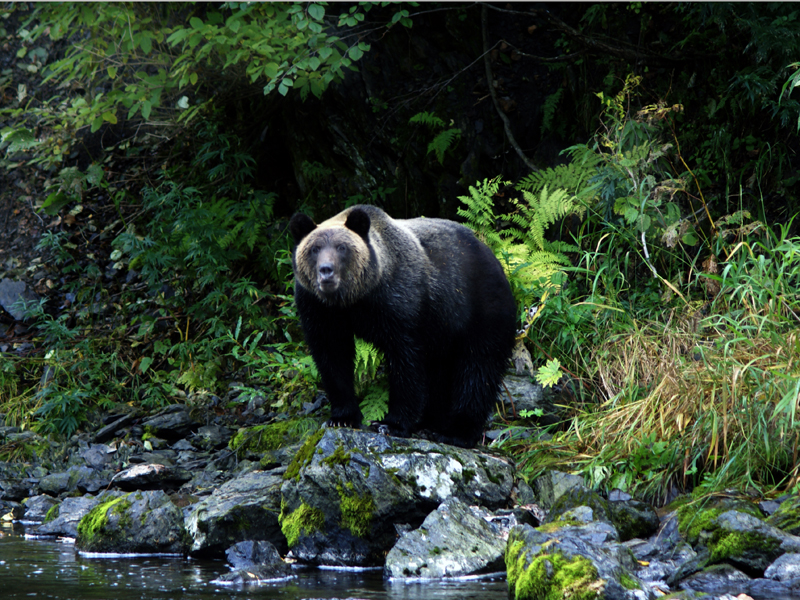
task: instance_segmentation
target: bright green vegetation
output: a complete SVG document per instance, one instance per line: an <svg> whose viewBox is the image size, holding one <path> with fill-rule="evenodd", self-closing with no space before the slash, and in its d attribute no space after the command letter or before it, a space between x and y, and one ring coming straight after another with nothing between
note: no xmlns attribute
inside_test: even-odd
<svg viewBox="0 0 800 600"><path fill-rule="evenodd" d="M325 519L324 514L321 510L313 507L303 502L299 507L288 515L284 514L283 508L279 518L280 526L290 548L294 546L302 535L308 535L323 528Z"/></svg>
<svg viewBox="0 0 800 600"><path fill-rule="evenodd" d="M269 452L298 441L303 437L318 427L317 422L311 419L290 419L253 427L240 429L237 433L229 442L229 447L241 455L246 452L259 453Z"/></svg>
<svg viewBox="0 0 800 600"><path fill-rule="evenodd" d="M111 513L120 515L120 526L124 528L126 519L130 519L126 512L132 504L127 495L107 500L97 505L86 515L81 520L78 525L78 544L85 548L87 547L91 548L98 540L106 537L109 535L105 528Z"/></svg>
<svg viewBox="0 0 800 600"><path fill-rule="evenodd" d="M766 519L767 523L794 535L800 534L800 499L796 496L782 502L778 510Z"/></svg>
<svg viewBox="0 0 800 600"><path fill-rule="evenodd" d="M349 451L345 450L342 445L337 445L333 453L321 461L324 464L329 466L338 465L345 466L349 465L351 456Z"/></svg>
<svg viewBox="0 0 800 600"><path fill-rule="evenodd" d="M349 482L343 486L336 486L340 496L341 527L347 529L355 536L363 538L370 534L375 508L374 500L369 494L360 495L354 492L352 484Z"/></svg>
<svg viewBox="0 0 800 600"><path fill-rule="evenodd" d="M707 546L711 553L709 563L716 563L741 556L748 552L768 556L777 555L780 545L780 541L774 538L768 538L754 531L742 532L729 531L722 528L717 524L717 519L721 514L734 509L760 519L761 516L757 507L743 503L737 503L733 506L713 506L709 508L697 508L697 505L687 504L678 509L679 530L688 542L694 545L703 537L703 544Z"/></svg>
<svg viewBox="0 0 800 600"><path fill-rule="evenodd" d="M505 557L510 597L516 600L588 600L597 597L606 583L598 577L597 570L588 558L575 556L571 560L558 553L537 555L526 567L527 560L524 550L524 541L515 541L509 547Z"/></svg>
<svg viewBox="0 0 800 600"><path fill-rule="evenodd" d="M56 519L59 515L60 510L59 509L60 505L56 504L50 508L47 512L43 521L43 523L47 523Z"/></svg>
<svg viewBox="0 0 800 600"><path fill-rule="evenodd" d="M302 468L310 463L313 458L317 444L324 434L324 430L320 429L306 440L290 463L286 471L283 476L284 479L288 479L299 480L300 472Z"/></svg>

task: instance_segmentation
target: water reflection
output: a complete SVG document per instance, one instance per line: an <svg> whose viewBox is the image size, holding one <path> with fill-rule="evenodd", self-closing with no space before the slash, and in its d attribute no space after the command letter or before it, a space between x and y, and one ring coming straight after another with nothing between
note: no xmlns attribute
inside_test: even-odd
<svg viewBox="0 0 800 600"><path fill-rule="evenodd" d="M211 580L228 571L225 561L203 561L163 557L111 558L87 558L79 555L72 544L50 541L26 540L20 527L2 526L0 530L0 598L37 598L57 600L138 600L144 598L151 600L270 599L295 600L306 599L355 598L369 600L507 600L507 590L505 581L477 581L453 583L386 583L379 570L358 573L305 569L297 571L298 577L290 582L231 588L208 584Z"/></svg>

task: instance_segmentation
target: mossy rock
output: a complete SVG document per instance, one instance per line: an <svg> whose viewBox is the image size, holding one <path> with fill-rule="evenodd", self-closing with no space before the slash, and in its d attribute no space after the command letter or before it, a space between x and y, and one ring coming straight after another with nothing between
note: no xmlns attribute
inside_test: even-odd
<svg viewBox="0 0 800 600"><path fill-rule="evenodd" d="M603 598L618 598L635 597L630 593L642 594L644 590L643 584L601 545L595 545L564 531L549 533L523 525L514 527L510 532L505 557L509 595L513 600L585 600Z"/></svg>
<svg viewBox="0 0 800 600"><path fill-rule="evenodd" d="M793 535L800 535L800 496L794 495L782 502L777 510L765 520L766 522L784 531Z"/></svg>
<svg viewBox="0 0 800 600"><path fill-rule="evenodd" d="M609 501L603 498L597 493L582 487L575 487L570 489L556 500L547 517L546 522L554 522L559 520L562 515L578 507L585 506L591 509L594 516L594 520L603 521L610 523L613 522L611 507Z"/></svg>
<svg viewBox="0 0 800 600"><path fill-rule="evenodd" d="M773 560L787 552L800 552L800 537L789 534L768 523L762 519L759 509L754 505L745 502L737 504L748 512L730 509L727 502L715 502L709 507L697 508L697 505L687 504L678 509L679 531L696 548L707 548L710 554L708 563L713 564L726 562L739 568L751 575L760 576Z"/></svg>
<svg viewBox="0 0 800 600"><path fill-rule="evenodd" d="M236 451L238 456L262 455L271 452L300 441L302 437L317 426L317 422L309 419L289 419L272 423L239 429L235 436L230 439L229 449Z"/></svg>
<svg viewBox="0 0 800 600"><path fill-rule="evenodd" d="M88 552L145 553L185 554L188 544L182 511L172 503L169 497L161 490L154 491L133 492L129 494L103 500L81 519L77 527L78 533L75 547Z"/></svg>

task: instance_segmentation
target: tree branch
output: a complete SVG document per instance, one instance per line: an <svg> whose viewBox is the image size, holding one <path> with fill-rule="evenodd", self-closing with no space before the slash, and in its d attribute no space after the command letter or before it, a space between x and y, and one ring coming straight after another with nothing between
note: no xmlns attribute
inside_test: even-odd
<svg viewBox="0 0 800 600"><path fill-rule="evenodd" d="M510 143L526 166L533 171L539 170L524 153L520 146L517 143L511 131L510 122L508 118L501 108L497 97L497 93L494 87L489 50L488 37L488 16L487 5L483 3L482 7L481 20L485 69L487 82L494 105L498 114L503 122L506 135Z"/></svg>

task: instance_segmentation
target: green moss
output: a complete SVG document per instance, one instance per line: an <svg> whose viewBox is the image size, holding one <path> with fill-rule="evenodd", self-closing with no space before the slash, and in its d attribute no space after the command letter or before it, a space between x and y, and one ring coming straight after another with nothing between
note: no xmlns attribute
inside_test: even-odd
<svg viewBox="0 0 800 600"><path fill-rule="evenodd" d="M283 476L283 480L292 480L299 481L300 472L303 467L310 463L313 458L315 449L317 444L324 434L325 429L320 429L308 438L304 444L300 448L294 458L288 466L286 471Z"/></svg>
<svg viewBox="0 0 800 600"><path fill-rule="evenodd" d="M711 552L710 563L717 563L722 562L729 558L734 558L742 556L747 552L777 557L781 543L778 539L765 537L755 532L732 532L717 528L714 536L708 545Z"/></svg>
<svg viewBox="0 0 800 600"><path fill-rule="evenodd" d="M552 533L565 527L576 527L584 525L586 523L581 522L576 519L562 515L557 519L555 521L543 524L536 529L545 533Z"/></svg>
<svg viewBox="0 0 800 600"><path fill-rule="evenodd" d="M308 535L323 528L325 519L324 514L321 510L313 507L303 502L298 508L289 514L285 516L283 505L279 520L280 526L290 548L295 546L301 535Z"/></svg>
<svg viewBox="0 0 800 600"><path fill-rule="evenodd" d="M697 504L686 504L677 509L678 528L680 533L690 544L697 545L701 533L711 529L715 520L725 510L720 508L698 509Z"/></svg>
<svg viewBox="0 0 800 600"><path fill-rule="evenodd" d="M120 526L124 528L130 524L130 518L127 512L131 505L127 495L110 499L97 505L87 514L81 519L77 527L78 535L78 539L85 545L91 545L100 538L107 537L107 533L104 531L109 518L110 514L116 514L120 515Z"/></svg>
<svg viewBox="0 0 800 600"><path fill-rule="evenodd" d="M631 590L635 590L640 589L640 586L633 577L626 573L622 572L619 578L620 584L625 588Z"/></svg>
<svg viewBox="0 0 800 600"><path fill-rule="evenodd" d="M298 421L289 419L252 427L239 429L235 436L229 442L229 448L241 456L248 452L257 454L261 454L275 450L299 440L303 429L308 429L307 419Z"/></svg>
<svg viewBox="0 0 800 600"><path fill-rule="evenodd" d="M679 531L690 544L695 545L702 540L710 551L709 563L718 563L730 558L741 556L748 552L772 555L778 552L780 542L776 539L766 537L754 531L742 532L731 531L718 527L717 518L723 513L733 510L747 513L760 519L755 508L748 504L738 503L733 507L722 502L711 508L697 508L697 504L686 504L680 507L677 512Z"/></svg>
<svg viewBox="0 0 800 600"><path fill-rule="evenodd" d="M56 519L59 515L60 509L60 505L56 504L49 509L45 517L43 523L47 523Z"/></svg>
<svg viewBox="0 0 800 600"><path fill-rule="evenodd" d="M322 460L322 464L329 466L339 465L346 466L350 464L351 456L350 452L345 450L343 446L339 444L331 455Z"/></svg>
<svg viewBox="0 0 800 600"><path fill-rule="evenodd" d="M476 475L476 471L471 469L463 469L462 474L463 480L465 484L469 484L475 479Z"/></svg>
<svg viewBox="0 0 800 600"><path fill-rule="evenodd" d="M350 531L354 536L362 538L366 537L370 533L375 509L375 504L373 499L369 494L361 495L353 492L353 487L351 482L347 492L343 486L336 486L340 496L341 527Z"/></svg>
<svg viewBox="0 0 800 600"><path fill-rule="evenodd" d="M527 559L524 550L524 542L520 540L510 544L506 554L506 561L509 596L515 600L587 600L597 598L605 585L605 581L599 578L597 570L588 558L575 556L571 560L559 553L537 555L526 568Z"/></svg>
<svg viewBox="0 0 800 600"><path fill-rule="evenodd" d="M784 501L775 512L766 519L767 523L789 533L796 535L800 534L800 497L795 496Z"/></svg>

